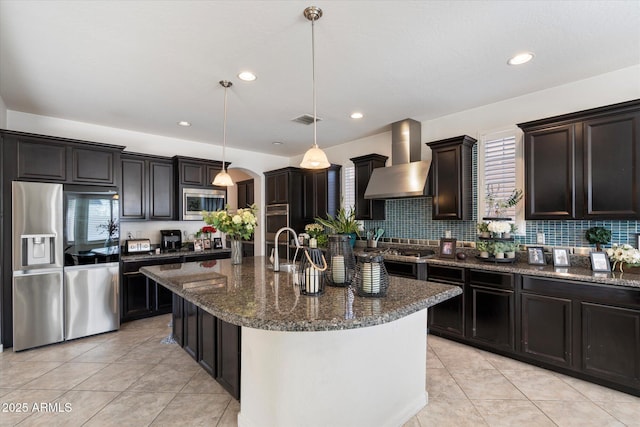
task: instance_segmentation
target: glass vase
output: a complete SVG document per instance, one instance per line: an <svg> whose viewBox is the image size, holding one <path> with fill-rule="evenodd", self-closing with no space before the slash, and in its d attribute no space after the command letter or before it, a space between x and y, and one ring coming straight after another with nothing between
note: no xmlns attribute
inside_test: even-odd
<svg viewBox="0 0 640 427"><path fill-rule="evenodd" d="M237 265L242 263L242 240L238 239L230 239L231 249L231 262L233 265Z"/></svg>

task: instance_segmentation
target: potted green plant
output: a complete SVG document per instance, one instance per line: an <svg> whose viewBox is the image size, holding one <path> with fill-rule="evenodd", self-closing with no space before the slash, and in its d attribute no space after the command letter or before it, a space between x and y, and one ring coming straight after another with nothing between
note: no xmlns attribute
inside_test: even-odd
<svg viewBox="0 0 640 427"><path fill-rule="evenodd" d="M586 230L585 235L586 240L590 243L596 245L596 251L601 251L601 245L609 243L611 240L611 231L603 227L595 226L597 227L592 227Z"/></svg>
<svg viewBox="0 0 640 427"><path fill-rule="evenodd" d="M478 222L477 225L477 230L481 238L488 238L490 237L490 233L488 227L488 222Z"/></svg>
<svg viewBox="0 0 640 427"><path fill-rule="evenodd" d="M505 258L505 252L506 252L508 248L507 243L503 242L496 242L494 245L493 252L496 259L501 259Z"/></svg>
<svg viewBox="0 0 640 427"><path fill-rule="evenodd" d="M344 207L340 207L336 213L335 217L327 213L327 219L318 217L314 219L316 222L330 229L336 234L350 234L350 242L353 248L355 244L356 237L359 236L359 224L355 217L355 208L351 207L348 211Z"/></svg>
<svg viewBox="0 0 640 427"><path fill-rule="evenodd" d="M506 244L505 253L505 257L511 259L515 258L515 254L519 246L519 242L508 242L504 244Z"/></svg>
<svg viewBox="0 0 640 427"><path fill-rule="evenodd" d="M476 248L479 252L479 256L482 258L488 258L489 254L490 242L486 241L480 241L476 243Z"/></svg>

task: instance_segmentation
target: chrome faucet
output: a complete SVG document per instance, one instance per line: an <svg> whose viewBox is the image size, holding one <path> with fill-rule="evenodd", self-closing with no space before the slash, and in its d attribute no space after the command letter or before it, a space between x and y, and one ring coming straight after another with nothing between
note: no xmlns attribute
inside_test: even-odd
<svg viewBox="0 0 640 427"><path fill-rule="evenodd" d="M282 227L277 231L275 235L273 263L273 271L280 271L280 266L278 249L279 235L284 231L288 231L292 233L294 237L296 248L296 255L301 246L299 243L297 234L292 228L288 227ZM295 254L293 260L295 263Z"/></svg>

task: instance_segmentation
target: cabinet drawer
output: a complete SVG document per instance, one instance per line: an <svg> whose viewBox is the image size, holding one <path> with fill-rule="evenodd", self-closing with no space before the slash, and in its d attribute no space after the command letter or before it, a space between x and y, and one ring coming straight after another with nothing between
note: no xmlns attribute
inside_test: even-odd
<svg viewBox="0 0 640 427"><path fill-rule="evenodd" d="M632 308L637 308L640 304L640 288L634 288L612 285L550 279L527 276L522 276L522 290L538 294L565 297L620 306Z"/></svg>
<svg viewBox="0 0 640 427"><path fill-rule="evenodd" d="M514 276L510 273L502 273L471 269L469 272L469 280L472 284L504 289L514 289Z"/></svg>
<svg viewBox="0 0 640 427"><path fill-rule="evenodd" d="M458 283L465 283L465 269L460 267L453 267L441 266L433 265L429 264L427 270L427 280L434 281L439 281L447 283L451 282Z"/></svg>

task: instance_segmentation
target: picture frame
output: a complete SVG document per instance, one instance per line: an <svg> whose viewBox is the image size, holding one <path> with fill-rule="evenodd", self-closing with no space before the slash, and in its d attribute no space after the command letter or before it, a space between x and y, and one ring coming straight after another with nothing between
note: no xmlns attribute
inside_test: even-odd
<svg viewBox="0 0 640 427"><path fill-rule="evenodd" d="M440 241L440 249L439 258L446 258L455 259L456 253L456 239L450 238L441 238Z"/></svg>
<svg viewBox="0 0 640 427"><path fill-rule="evenodd" d="M211 240L209 239L203 239L202 244L203 242L203 248L204 250L208 250L211 249Z"/></svg>
<svg viewBox="0 0 640 427"><path fill-rule="evenodd" d="M203 250L203 243L202 239L197 239L195 240L194 241L194 251L198 252Z"/></svg>
<svg viewBox="0 0 640 427"><path fill-rule="evenodd" d="M610 272L611 270L610 263L606 252L591 252L590 256L591 262L592 271L597 272Z"/></svg>
<svg viewBox="0 0 640 427"><path fill-rule="evenodd" d="M544 254L544 248L541 246L529 246L527 248L528 260L528 264L533 265L546 265L546 262Z"/></svg>
<svg viewBox="0 0 640 427"><path fill-rule="evenodd" d="M220 237L217 237L213 238L213 249L222 249L222 240Z"/></svg>
<svg viewBox="0 0 640 427"><path fill-rule="evenodd" d="M553 248L552 252L552 256L553 262L554 267L569 267L570 265L569 257L569 253L568 249L564 248Z"/></svg>

